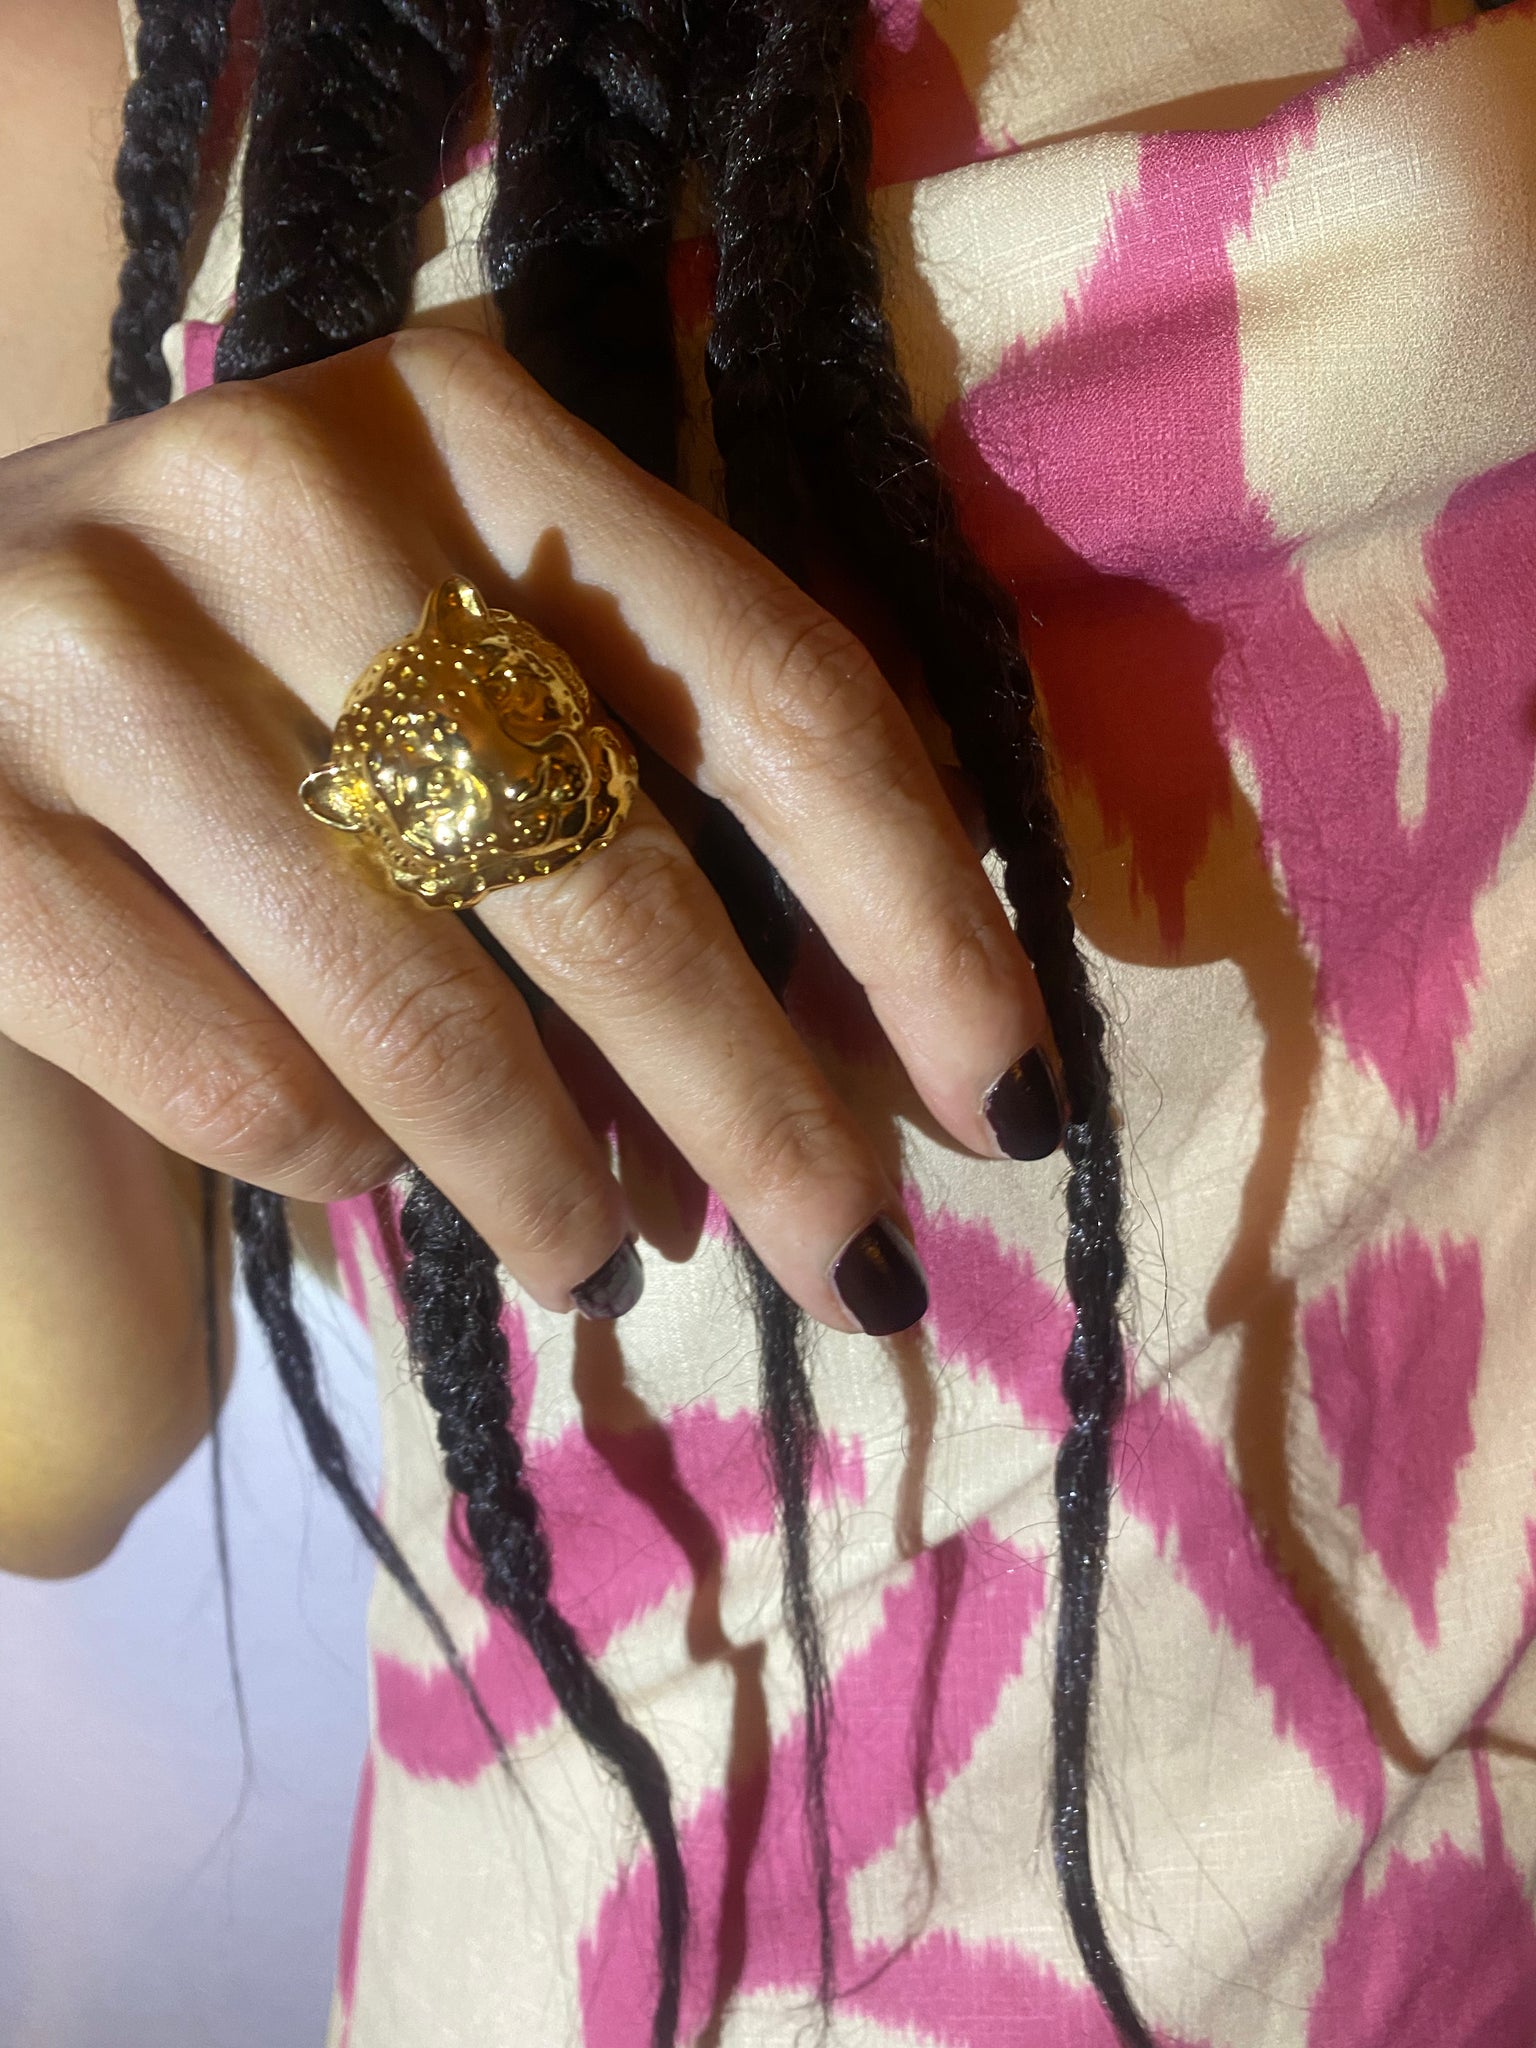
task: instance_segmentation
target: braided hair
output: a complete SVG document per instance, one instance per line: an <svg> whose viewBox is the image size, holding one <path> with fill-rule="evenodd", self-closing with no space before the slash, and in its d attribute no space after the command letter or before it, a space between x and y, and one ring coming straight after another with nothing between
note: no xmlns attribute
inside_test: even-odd
<svg viewBox="0 0 1536 2048"><path fill-rule="evenodd" d="M437 180L449 117L469 84L477 43L475 10L469 0L373 0L265 0L263 38L248 111L249 133L242 189L242 250L234 307L218 346L215 373L219 379L251 378L320 359L394 330L403 319L415 257L417 215Z"/></svg>
<svg viewBox="0 0 1536 2048"><path fill-rule="evenodd" d="M1112 1437L1127 1377L1118 1312L1126 1274L1122 1178L1101 1015L1075 938L1069 869L1012 607L965 541L948 488L914 415L885 315L866 201L871 124L852 77L861 7L839 0L770 0L751 8L726 3L702 43L696 103L702 155L710 171L721 270L710 350L717 425L724 401L732 429L752 449L754 487L784 501L809 486L916 652L931 700L948 725L960 764L980 794L1018 936L1038 976L1063 1069L1069 1105L1066 1280L1075 1320L1062 1374L1070 1421L1056 1463L1061 1589L1053 1699L1053 1848L1065 1909L1088 1975L1126 2043L1149 2043L1106 1938L1091 1868L1087 1797L1089 1719L1108 1522ZM774 291L760 290L766 217Z"/></svg>
<svg viewBox="0 0 1536 2048"><path fill-rule="evenodd" d="M276 0L269 6L251 100L244 180L242 254L233 313L219 344L215 372L220 379L251 377L321 358L395 330L405 317L414 262L416 217L437 176L449 117L470 83L485 24L460 0L416 7L407 0ZM675 2038L687 1896L664 1766L651 1745L629 1725L550 1597L551 1556L514 1433L495 1259L489 1248L424 1176L413 1176L402 1217L408 1336L437 1425L447 1476L462 1497L487 1600L510 1618L531 1648L560 1707L590 1749L621 1776L649 1837L658 1870L659 1988L652 2022L656 2048ZM237 1188L233 1212L245 1285L315 1462L374 1552L424 1618L496 1746L504 1747L440 1618L355 1481L339 1432L323 1406L311 1350L293 1306L291 1244L283 1204L264 1190ZM511 146L532 100L530 67L516 62L516 24L504 15L492 25L492 84L503 126L497 213L491 224L512 304L522 281L510 253L540 211L538 190L520 177L528 159ZM547 66L571 65L592 8L569 7L566 38L541 52ZM671 418L670 386L649 410ZM513 76L504 80L498 59L511 54ZM191 115L206 121L207 97Z"/></svg>
<svg viewBox="0 0 1536 2048"><path fill-rule="evenodd" d="M676 375L666 273L682 144L682 25L676 0L552 0L535 8L514 0L489 0L491 80L497 122L495 190L484 232L484 264L509 351L561 402L652 473L670 481L675 475Z"/></svg>
<svg viewBox="0 0 1536 2048"><path fill-rule="evenodd" d="M1052 1840L1065 1909L1087 1972L1124 2043L1150 2046L1102 1927L1089 1850L1086 1766L1114 1431L1126 1384L1118 1308L1125 1274L1121 1173L1100 1015L1072 925L1068 868L1013 610L969 547L895 362L866 207L870 125L854 83L860 8L848 0L715 0L685 22L680 0L484 0L383 0L269 0L251 105L237 302L216 356L219 377L248 377L331 354L398 328L408 306L416 218L484 48L496 118L495 188L482 253L508 347L558 399L659 476L674 474L677 395L665 266L684 161L702 167L720 260L706 367L730 522L793 576L808 503L832 512L849 553L904 629L963 766L981 795L1018 934L1040 981L1069 1094L1066 1277L1075 1321L1062 1375L1070 1419L1055 1468L1062 1570L1053 1702ZM623 1715L550 1598L550 1554L516 1437L494 1254L430 1182L411 1173L401 1221L409 1341L489 1600L521 1630L571 1725L627 1787L657 1860L659 1965L652 2048L675 2039L688 1901L664 1766ZM128 248L110 363L114 414L147 410L169 397L158 337L176 314L203 127L224 47L226 0L143 0L138 76L127 103L119 178ZM806 1822L820 1928L820 1999L833 1999L832 1864L825 1797L829 1694L809 1558L809 1497L817 1435L800 1312L735 1232L756 1309L764 1428L784 1538L785 1618L802 1672L806 1719ZM237 1189L234 1212L246 1284L316 1462L474 1697L453 1641L355 1482L323 1403L292 1295L292 1256L282 1202L258 1189ZM712 805L695 851L765 981L781 997L795 958L800 912L790 892L728 813Z"/></svg>
<svg viewBox="0 0 1536 2048"><path fill-rule="evenodd" d="M160 348L162 334L181 312L183 263L199 184L201 146L215 86L226 57L229 0L190 6L183 0L141 0L135 75L125 98L122 139L115 171L126 249L112 327L108 378L111 416L114 420L154 410L170 399L170 377Z"/></svg>

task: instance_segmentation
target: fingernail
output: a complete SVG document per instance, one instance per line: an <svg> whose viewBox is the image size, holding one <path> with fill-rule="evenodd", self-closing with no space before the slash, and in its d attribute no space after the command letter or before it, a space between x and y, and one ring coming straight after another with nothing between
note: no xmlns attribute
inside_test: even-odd
<svg viewBox="0 0 1536 2048"><path fill-rule="evenodd" d="M612 1320L623 1316L639 1301L644 1288L644 1268L632 1240L627 1239L587 1280L571 1289L572 1300L580 1313L590 1319Z"/></svg>
<svg viewBox="0 0 1536 2048"><path fill-rule="evenodd" d="M988 1121L1004 1154L1015 1160L1038 1160L1052 1154L1061 1143L1065 1120L1064 1105L1052 1070L1042 1051L1038 1047L1024 1055L1005 1071L986 1094L983 1107Z"/></svg>
<svg viewBox="0 0 1536 2048"><path fill-rule="evenodd" d="M928 1305L928 1290L922 1266L905 1235L882 1214L853 1237L838 1255L830 1272L831 1283L845 1309L868 1335L886 1336L905 1330L920 1320Z"/></svg>

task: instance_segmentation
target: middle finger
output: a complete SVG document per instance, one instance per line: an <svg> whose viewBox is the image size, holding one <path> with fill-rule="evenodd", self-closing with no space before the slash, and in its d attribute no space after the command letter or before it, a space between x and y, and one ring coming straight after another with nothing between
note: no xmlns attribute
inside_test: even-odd
<svg viewBox="0 0 1536 2048"><path fill-rule="evenodd" d="M293 681L326 720L334 716L339 680L357 672L388 634L409 628L427 587L443 573L442 535L460 526L460 555L489 552L543 630L566 646L604 700L681 772L728 804L789 883L857 982L928 1107L961 1143L987 1156L1038 1157L1054 1148L1062 1128L1038 986L1001 905L907 713L858 640L727 528L631 464L558 406L496 348L469 336L422 332L246 389L226 463L192 462L192 489L215 498L208 524L228 536L233 576L209 601L263 660ZM390 455L349 450L326 409L360 357L389 367L419 409L409 475L388 484ZM296 583L286 566L296 502L310 514L309 574ZM376 471L365 494L350 471L368 459ZM264 563L278 563L283 587L261 587Z"/></svg>
<svg viewBox="0 0 1536 2048"><path fill-rule="evenodd" d="M508 951L592 1039L728 1210L789 1294L825 1322L886 1332L915 1320L923 1307L921 1284L892 1222L902 1201L867 1139L752 966L718 897L669 823L642 792L614 840L598 854L528 886L500 890L483 901L478 914Z"/></svg>

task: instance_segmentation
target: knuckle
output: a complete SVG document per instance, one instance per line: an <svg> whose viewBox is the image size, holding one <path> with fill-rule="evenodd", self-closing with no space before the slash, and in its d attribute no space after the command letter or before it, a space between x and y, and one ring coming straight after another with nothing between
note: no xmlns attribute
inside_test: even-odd
<svg viewBox="0 0 1536 2048"><path fill-rule="evenodd" d="M127 626L126 608L103 572L100 550L85 533L65 531L42 544L13 553L0 580L0 628L7 654L6 669L43 662L51 669L71 668L115 649Z"/></svg>
<svg viewBox="0 0 1536 2048"><path fill-rule="evenodd" d="M834 1179L845 1180L856 1175L855 1150L840 1115L826 1102L803 1098L786 1102L778 1090L743 1118L729 1150L744 1183L752 1188L754 1200L770 1207L803 1200L809 1187Z"/></svg>
<svg viewBox="0 0 1536 2048"><path fill-rule="evenodd" d="M625 829L621 857L580 863L571 871L571 886L543 924L536 943L551 972L600 997L610 992L638 1001L646 988L662 987L674 995L703 944L701 891L695 873L665 831L633 819Z"/></svg>
<svg viewBox="0 0 1536 2048"><path fill-rule="evenodd" d="M814 774L843 773L847 763L867 761L874 745L887 752L890 711L895 701L867 649L847 627L796 592L771 591L746 610L731 664L737 696L747 708L752 756L772 764Z"/></svg>
<svg viewBox="0 0 1536 2048"><path fill-rule="evenodd" d="M262 382L238 381L218 385L159 411L141 433L134 455L133 481L159 498L173 498L190 491L200 500L217 488L222 493L232 478L263 462L282 430L283 409Z"/></svg>
<svg viewBox="0 0 1536 2048"><path fill-rule="evenodd" d="M487 432L522 443L553 419L564 417L556 403L498 342L483 333L451 327L421 326L401 330L384 341L392 364L430 414L453 425L457 432L479 438Z"/></svg>
<svg viewBox="0 0 1536 2048"><path fill-rule="evenodd" d="M502 1000L474 964L445 973L420 959L392 965L387 974L364 992L346 1026L346 1036L371 1091L416 1115L427 1109L436 1121L454 1123L482 1108L495 1087L495 1062L491 1056L505 1030Z"/></svg>
<svg viewBox="0 0 1536 2048"><path fill-rule="evenodd" d="M259 1029L222 1034L216 1054L207 1058L179 1053L177 1078L163 1093L165 1118L191 1154L258 1183L287 1183L312 1171L340 1164L340 1154L320 1083L273 1036Z"/></svg>
<svg viewBox="0 0 1536 2048"><path fill-rule="evenodd" d="M67 532L18 554L13 551L0 578L0 721L7 763L33 796L45 799L84 718L98 738L103 718L102 681L112 682L106 715L143 725L143 696L164 686L157 665L145 659L144 627L105 561L103 536Z"/></svg>
<svg viewBox="0 0 1536 2048"><path fill-rule="evenodd" d="M248 524L283 509L290 533L297 508L325 505L335 493L337 458L304 407L269 380L229 382L197 394L154 415L154 432L146 434L133 471L137 498L162 518L168 513L191 547L203 544L210 525L233 543Z"/></svg>
<svg viewBox="0 0 1536 2048"><path fill-rule="evenodd" d="M915 948L916 956L903 963L906 975L920 983L941 1010L962 1013L979 1002L996 997L1000 990L1011 991L1019 979L1023 955L1005 918L982 899L973 905L950 902L929 918L914 916L907 929L923 935Z"/></svg>
<svg viewBox="0 0 1536 2048"><path fill-rule="evenodd" d="M505 1237L514 1259L532 1266L568 1267L577 1248L594 1244L603 1246L590 1267L572 1276L571 1284L578 1284L606 1257L616 1226L610 1193L595 1176L576 1170L557 1178L545 1175L535 1182L525 1176L505 1183L498 1191L498 1212L505 1220Z"/></svg>
<svg viewBox="0 0 1536 2048"><path fill-rule="evenodd" d="M389 337L385 344L390 360L407 373L420 372L430 377L450 377L464 370L472 374L494 373L509 360L503 349L486 334L468 329L428 324L402 328Z"/></svg>

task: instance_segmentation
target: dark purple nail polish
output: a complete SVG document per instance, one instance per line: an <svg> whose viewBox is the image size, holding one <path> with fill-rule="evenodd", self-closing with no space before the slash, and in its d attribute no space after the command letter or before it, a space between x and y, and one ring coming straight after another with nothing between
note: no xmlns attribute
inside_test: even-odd
<svg viewBox="0 0 1536 2048"><path fill-rule="evenodd" d="M1052 1069L1038 1047L1018 1059L989 1090L983 1103L986 1116L1003 1152L1015 1160L1038 1160L1052 1154L1061 1142L1065 1121L1064 1107Z"/></svg>
<svg viewBox="0 0 1536 2048"><path fill-rule="evenodd" d="M571 1289L572 1300L581 1314L590 1319L614 1320L626 1314L639 1300L644 1288L644 1269L632 1240L626 1239L602 1266L585 1281Z"/></svg>
<svg viewBox="0 0 1536 2048"><path fill-rule="evenodd" d="M842 1304L868 1335L887 1336L907 1329L921 1319L928 1305L928 1290L922 1266L904 1234L885 1215L880 1215L848 1242L831 1268L831 1282Z"/></svg>

